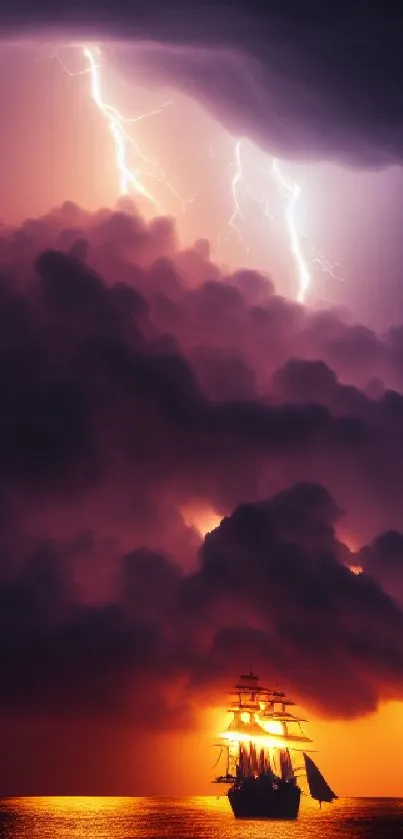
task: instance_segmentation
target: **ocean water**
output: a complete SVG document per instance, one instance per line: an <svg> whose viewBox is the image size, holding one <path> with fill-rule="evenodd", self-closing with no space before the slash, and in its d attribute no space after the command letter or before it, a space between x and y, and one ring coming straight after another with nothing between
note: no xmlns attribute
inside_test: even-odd
<svg viewBox="0 0 403 839"><path fill-rule="evenodd" d="M235 821L225 796L219 799L213 797L173 799L165 798L76 798L18 798L0 799L0 839L164 839L169 836L178 839L397 839L403 839L403 799L341 799L331 805L324 805L321 811L313 802L304 800L298 820L294 822Z"/></svg>

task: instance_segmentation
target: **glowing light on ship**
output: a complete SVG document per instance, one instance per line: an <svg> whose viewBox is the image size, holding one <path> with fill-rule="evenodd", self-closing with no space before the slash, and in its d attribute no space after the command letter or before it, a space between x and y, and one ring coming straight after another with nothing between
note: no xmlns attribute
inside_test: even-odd
<svg viewBox="0 0 403 839"><path fill-rule="evenodd" d="M224 731L218 735L219 738L227 741L230 743L251 743L262 748L278 748L282 749L288 746L295 748L295 741L291 736L290 738L284 737L280 738L274 734L272 735L251 735L244 732L232 731Z"/></svg>

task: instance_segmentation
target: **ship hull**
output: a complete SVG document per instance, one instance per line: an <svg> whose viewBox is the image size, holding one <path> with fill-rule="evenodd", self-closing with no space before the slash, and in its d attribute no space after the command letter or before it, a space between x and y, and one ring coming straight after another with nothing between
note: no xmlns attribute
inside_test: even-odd
<svg viewBox="0 0 403 839"><path fill-rule="evenodd" d="M295 820L299 812L301 790L294 784L283 783L276 788L263 785L256 781L254 783L232 787L228 792L228 798L235 817L239 819Z"/></svg>

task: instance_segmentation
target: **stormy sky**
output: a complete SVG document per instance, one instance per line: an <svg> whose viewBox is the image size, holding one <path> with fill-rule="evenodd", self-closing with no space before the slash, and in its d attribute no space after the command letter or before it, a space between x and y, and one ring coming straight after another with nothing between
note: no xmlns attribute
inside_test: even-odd
<svg viewBox="0 0 403 839"><path fill-rule="evenodd" d="M403 419L403 307L400 285L402 51L398 11L393 3L340 3L329 8L317 3L272 3L264 14L257 3L129 6L96 2L61 8L50 2L31 6L18 1L0 10L2 28L0 113L12 95L12 104L0 142L4 189L1 200L0 259L0 515L2 538L0 574L0 726L32 744L46 730L49 759L38 782L41 791L55 772L61 791L68 790L69 755L59 732L83 731L89 759L80 776L84 791L98 788L95 726L122 731L105 748L118 760L125 730L141 738L194 730L200 723L199 708L221 705L229 684L249 664L288 690L319 719L356 721L385 703L403 701L403 533L402 529ZM276 256L276 230L257 247L253 261L243 240L220 252L215 234L228 213L230 192L217 147L225 137L246 137L258 151L285 160L313 204L311 228L350 267L347 279L329 278L303 306L295 301L294 263ZM169 88L182 104L183 128L176 110L158 138L194 211L170 204L168 214L152 212L137 195L113 206L116 171L101 119L88 109L86 78L70 60L71 40L105 42L108 59L122 85L141 84L142 107ZM12 792L37 792L34 768L12 766ZM205 171L189 151L175 161L175 148L191 148L196 139L206 148ZM252 216L245 234L251 242L261 222ZM200 184L194 196L191 175L198 171ZM127 786L129 758L126 753L122 772ZM159 123L147 123L147 139Z"/></svg>

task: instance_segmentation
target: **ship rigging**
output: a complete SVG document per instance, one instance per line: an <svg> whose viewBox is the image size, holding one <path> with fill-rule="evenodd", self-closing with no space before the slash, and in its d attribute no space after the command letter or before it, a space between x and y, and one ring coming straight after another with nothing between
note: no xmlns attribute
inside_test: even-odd
<svg viewBox="0 0 403 839"><path fill-rule="evenodd" d="M301 792L298 781L301 774L306 774L310 795L320 803L333 801L337 797L306 750L311 741L305 734L302 727L303 719L291 712L294 702L281 691L266 688L260 685L258 676L251 672L241 676L235 687L228 710L232 715L232 720L226 730L219 735L220 756L226 752L226 772L215 779L215 783L229 784L228 797L235 816L241 818L295 819L299 811ZM297 766L297 760L301 761L301 752L304 766Z"/></svg>

